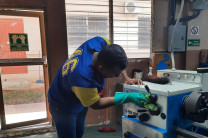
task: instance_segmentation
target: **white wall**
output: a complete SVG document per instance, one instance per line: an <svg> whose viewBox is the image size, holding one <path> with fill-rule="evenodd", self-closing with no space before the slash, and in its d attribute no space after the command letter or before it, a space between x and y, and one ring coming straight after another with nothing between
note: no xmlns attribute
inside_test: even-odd
<svg viewBox="0 0 208 138"><path fill-rule="evenodd" d="M207 37L208 31L208 24L207 26L208 18L208 10L203 10L197 18L192 20L188 22L187 35L187 40L190 39L200 39L200 46L192 47L188 46L188 42L187 45L187 50L195 50L208 49L208 41ZM191 35L191 26L199 26L199 30L198 35Z"/></svg>

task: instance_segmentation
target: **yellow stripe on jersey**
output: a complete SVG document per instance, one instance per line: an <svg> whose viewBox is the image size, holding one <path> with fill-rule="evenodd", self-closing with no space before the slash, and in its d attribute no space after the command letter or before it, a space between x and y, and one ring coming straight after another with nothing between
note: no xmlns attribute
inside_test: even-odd
<svg viewBox="0 0 208 138"><path fill-rule="evenodd" d="M97 88L90 88L78 87L74 86L73 88L72 86L72 91L74 92L77 97L81 102L84 107L88 107L92 105L99 100L100 96L99 96Z"/></svg>
<svg viewBox="0 0 208 138"><path fill-rule="evenodd" d="M111 44L110 40L104 37L100 37L102 38L106 41L107 45L110 45Z"/></svg>

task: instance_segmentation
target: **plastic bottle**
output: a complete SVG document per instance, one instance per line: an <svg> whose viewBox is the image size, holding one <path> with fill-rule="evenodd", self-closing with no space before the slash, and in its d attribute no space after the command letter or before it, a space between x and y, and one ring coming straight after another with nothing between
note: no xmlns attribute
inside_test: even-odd
<svg viewBox="0 0 208 138"><path fill-rule="evenodd" d="M149 67L149 71L148 75L150 76L154 75L152 73L152 67Z"/></svg>

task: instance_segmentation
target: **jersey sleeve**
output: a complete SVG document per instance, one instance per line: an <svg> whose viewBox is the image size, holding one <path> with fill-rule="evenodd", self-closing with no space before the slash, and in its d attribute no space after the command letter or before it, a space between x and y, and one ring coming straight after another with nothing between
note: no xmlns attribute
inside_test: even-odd
<svg viewBox="0 0 208 138"><path fill-rule="evenodd" d="M98 101L100 97L99 94L98 89L99 87L97 85L95 80L89 77L85 77L82 75L81 75L79 70L75 70L79 72L79 73L71 74L71 77L69 81L70 83L71 90L76 96L84 107L88 107L92 105Z"/></svg>
<svg viewBox="0 0 208 138"><path fill-rule="evenodd" d="M97 88L90 88L78 87L74 86L73 85L72 90L75 94L77 98L78 98L84 107L88 107L92 105L99 100L100 96L99 96Z"/></svg>
<svg viewBox="0 0 208 138"><path fill-rule="evenodd" d="M104 37L100 37L102 38L106 41L107 45L110 45L111 44L110 40Z"/></svg>
<svg viewBox="0 0 208 138"><path fill-rule="evenodd" d="M110 45L110 40L106 39L108 38L100 37L95 37L87 41L87 43L88 49L97 51L98 52L99 52L105 47L109 45Z"/></svg>

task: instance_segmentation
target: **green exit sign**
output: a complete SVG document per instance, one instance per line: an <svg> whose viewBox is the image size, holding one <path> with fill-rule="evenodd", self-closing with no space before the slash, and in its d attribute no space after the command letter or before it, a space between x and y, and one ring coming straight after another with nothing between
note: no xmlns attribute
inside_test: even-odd
<svg viewBox="0 0 208 138"><path fill-rule="evenodd" d="M28 42L28 38L27 34L9 34L10 47L10 51L29 51Z"/></svg>
<svg viewBox="0 0 208 138"><path fill-rule="evenodd" d="M188 42L188 46L193 46L191 47L200 46L200 39L189 39Z"/></svg>

